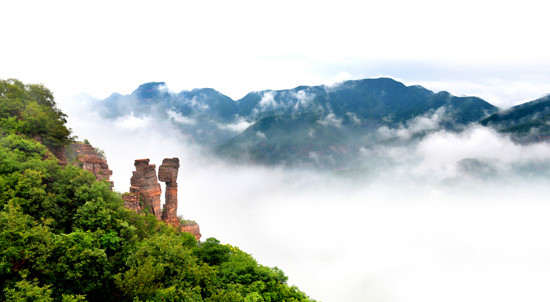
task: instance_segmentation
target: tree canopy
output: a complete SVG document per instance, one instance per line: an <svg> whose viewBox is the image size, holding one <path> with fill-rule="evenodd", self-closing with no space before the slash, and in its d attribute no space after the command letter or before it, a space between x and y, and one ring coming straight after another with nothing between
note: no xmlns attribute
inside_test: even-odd
<svg viewBox="0 0 550 302"><path fill-rule="evenodd" d="M295 287L287 285L287 277L279 269L262 266L251 256L235 247L221 243L213 237L198 243L192 234L178 232L149 214L139 214L124 208L118 193L112 192L107 181L99 181L89 172L72 165L62 166L50 156L48 148L30 137L37 134L50 135L43 132L27 132L25 124L31 111L35 110L36 116L43 114L56 121L46 121L65 128L64 114L56 109L51 93L41 85L24 85L16 80L0 81L0 118L2 129L0 133L0 301L239 301L243 302L264 301L313 301ZM57 143L67 142L69 130L66 137L58 137Z"/></svg>
<svg viewBox="0 0 550 302"><path fill-rule="evenodd" d="M14 79L0 80L0 128L29 137L40 138L46 146L51 147L66 145L71 141L71 130L66 127L66 116L62 111L57 108L52 92L41 84L26 84Z"/></svg>

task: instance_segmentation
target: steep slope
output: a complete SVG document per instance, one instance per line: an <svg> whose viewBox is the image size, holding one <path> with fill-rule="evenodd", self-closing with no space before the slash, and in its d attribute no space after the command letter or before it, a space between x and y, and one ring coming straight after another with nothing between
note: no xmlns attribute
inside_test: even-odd
<svg viewBox="0 0 550 302"><path fill-rule="evenodd" d="M110 173L106 164L90 144L78 143L72 146L72 160L76 160L75 165L61 164L43 142L57 143L65 148L71 141L69 129L65 127L64 114L56 109L53 98L34 97L34 92L50 92L40 85L25 85L16 80L0 81L0 175L0 301L88 301L92 302L161 301L313 301L295 287L287 284L287 278L281 270L260 265L252 256L233 246L222 244L212 237L198 243L193 235L176 231L150 214L138 213L125 209L120 195L110 190L109 182L97 180L107 178ZM178 225L176 181L179 159L164 159L159 169L159 179L166 183L166 207L162 217L172 225ZM186 231L199 231L197 225L187 220L181 228ZM151 91L145 91L141 96L148 97Z"/></svg>
<svg viewBox="0 0 550 302"><path fill-rule="evenodd" d="M489 126L494 128L501 132L510 133L515 140L522 142L538 141L550 139L550 95L498 112L482 120L480 123L485 126Z"/></svg>

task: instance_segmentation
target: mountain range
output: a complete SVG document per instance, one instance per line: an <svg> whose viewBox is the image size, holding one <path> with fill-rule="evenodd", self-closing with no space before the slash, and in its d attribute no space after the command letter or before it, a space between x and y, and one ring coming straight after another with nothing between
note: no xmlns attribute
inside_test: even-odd
<svg viewBox="0 0 550 302"><path fill-rule="evenodd" d="M347 81L331 86L302 86L285 90L268 90L253 92L236 101L211 88L197 89L176 93L169 91L164 82L154 82L143 84L128 96L115 93L97 104L102 116L114 119L129 115L167 120L179 129L187 138L222 157L235 161L277 165L307 166L326 168L339 168L351 162L361 149L376 144L395 144L421 138L427 133L438 130L460 131L475 123L495 128L499 131L511 134L517 141L528 142L543 139L549 134L550 97L546 97L505 110L500 109L478 97L458 97L444 91L435 93L420 86L408 86L389 78L379 78Z"/></svg>
<svg viewBox="0 0 550 302"><path fill-rule="evenodd" d="M510 134L512 138L519 142L525 143L546 140L550 139L550 95L547 96L500 111L480 121L481 125L493 127L501 132Z"/></svg>

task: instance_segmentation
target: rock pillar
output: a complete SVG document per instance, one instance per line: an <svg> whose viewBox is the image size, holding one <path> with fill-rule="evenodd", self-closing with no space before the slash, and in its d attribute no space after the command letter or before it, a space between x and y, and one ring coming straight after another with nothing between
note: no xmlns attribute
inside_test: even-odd
<svg viewBox="0 0 550 302"><path fill-rule="evenodd" d="M166 183L165 202L163 209L162 215L162 219L165 223L170 224L176 228L180 228L180 222L177 213L178 202L177 197L177 178L179 167L179 158L165 158L162 164L159 168L158 177L160 181Z"/></svg>
<svg viewBox="0 0 550 302"><path fill-rule="evenodd" d="M149 164L149 159L141 159L135 160L136 171L134 171L131 180L130 192L122 195L125 207L139 213L145 208L150 209L157 219L171 225L177 230L190 233L194 235L196 240L200 240L201 237L199 225L193 221L185 221L182 223L177 215L178 200L177 197L177 178L179 167L179 158L166 158L159 168L157 180L156 167L154 164ZM166 183L165 202L162 213L160 209L160 201L161 189L158 180Z"/></svg>
<svg viewBox="0 0 550 302"><path fill-rule="evenodd" d="M157 219L161 219L161 202L160 198L161 192L161 188L156 175L156 166L153 164L149 164L149 159L137 159L134 164L136 168L131 179L131 187L139 187L139 195L143 200L145 205L149 207L152 213Z"/></svg>

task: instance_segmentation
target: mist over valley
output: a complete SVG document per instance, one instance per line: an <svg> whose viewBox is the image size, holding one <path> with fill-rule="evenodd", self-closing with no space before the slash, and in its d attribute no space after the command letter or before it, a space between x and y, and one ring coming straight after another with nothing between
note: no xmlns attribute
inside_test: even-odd
<svg viewBox="0 0 550 302"><path fill-rule="evenodd" d="M104 100L82 97L59 104L69 114L69 124L78 135L104 150L112 170L116 191L127 192L134 159L147 158L158 164L166 157L179 157L181 162L179 186L180 214L200 223L203 238L214 237L242 248L266 265L279 267L290 276L289 283L297 285L314 299L325 301L449 301L520 300L545 301L550 297L543 286L550 280L550 242L547 238L549 205L550 152L546 98L511 108L498 108L476 97L457 97L444 92L435 93L419 86L405 86L391 78L350 81L330 86L302 86L287 90L251 92L237 102L212 89L173 92L161 82L143 84L130 95L115 94Z"/></svg>
<svg viewBox="0 0 550 302"><path fill-rule="evenodd" d="M30 0L2 2L0 62L0 301L123 302L133 301L278 302L423 302L550 301L550 68L547 3L539 0L387 1L255 1L247 0L172 1L51 1Z"/></svg>

